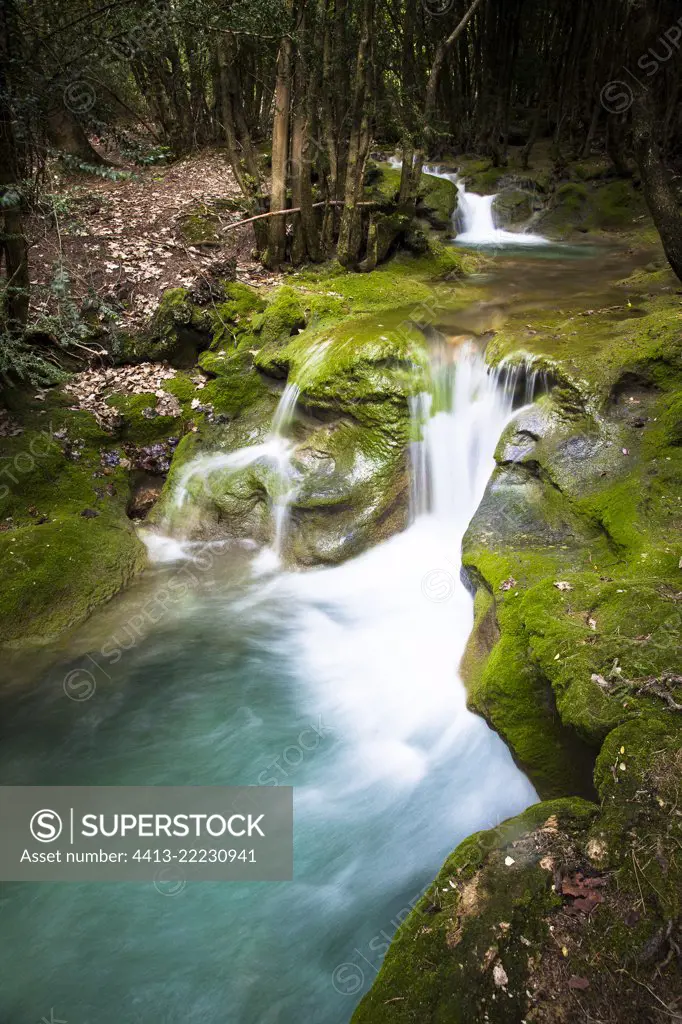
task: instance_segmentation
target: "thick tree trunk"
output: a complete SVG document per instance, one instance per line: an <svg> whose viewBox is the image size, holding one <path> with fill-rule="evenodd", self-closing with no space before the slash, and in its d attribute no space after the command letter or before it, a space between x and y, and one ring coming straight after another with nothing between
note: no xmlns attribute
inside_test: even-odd
<svg viewBox="0 0 682 1024"><path fill-rule="evenodd" d="M51 145L57 150L75 157L84 164L99 166L108 166L108 161L97 152L91 145L82 127L75 117L62 105L51 107L46 114L46 132Z"/></svg>
<svg viewBox="0 0 682 1024"><path fill-rule="evenodd" d="M678 278L682 281L682 207L662 158L656 138L655 116L647 94L643 93L636 98L633 108L633 127L636 158L643 185L645 198L660 236L667 259Z"/></svg>

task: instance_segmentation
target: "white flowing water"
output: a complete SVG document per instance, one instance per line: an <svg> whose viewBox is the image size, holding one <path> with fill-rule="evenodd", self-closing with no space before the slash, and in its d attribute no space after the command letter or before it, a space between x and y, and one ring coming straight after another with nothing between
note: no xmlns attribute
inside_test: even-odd
<svg viewBox="0 0 682 1024"><path fill-rule="evenodd" d="M487 246L522 245L529 246L548 245L549 240L540 235L527 232L515 232L496 227L494 222L493 205L497 195L484 196L471 192L467 192L463 181L458 181L459 197L458 212L462 218L463 228L455 237L455 242L466 245Z"/></svg>
<svg viewBox="0 0 682 1024"><path fill-rule="evenodd" d="M274 438L282 439L285 443L281 446L277 464L279 478L282 484L282 491L273 499L273 522L274 526L273 551L278 562L281 558L289 519L291 504L296 492L295 482L292 477L291 454L292 448L285 442L286 434L293 421L296 404L301 390L295 383L287 383L273 420L271 432Z"/></svg>
<svg viewBox="0 0 682 1024"><path fill-rule="evenodd" d="M423 438L412 443L412 523L404 532L338 568L286 575L279 584L301 610L297 638L301 678L306 678L325 717L338 723L347 739L348 779L354 764L353 781L332 790L341 815L348 793L379 783L405 795L447 765L449 794L457 801L451 825L457 830L465 819L496 820L536 798L532 786L513 766L506 748L481 719L467 711L465 689L456 671L473 624L472 599L460 579L462 538L494 467L494 451L503 427L511 419L513 399L524 367L511 367L490 373L475 346L466 345L434 361L431 390L412 401L414 428ZM469 752L472 744L478 749L474 777Z"/></svg>
<svg viewBox="0 0 682 1024"><path fill-rule="evenodd" d="M300 390L297 384L287 383L284 389L273 418L269 434L262 443L242 448L232 452L200 455L185 467L176 485L173 501L175 508L182 507L188 499L190 482L199 478L205 488L210 488L211 475L219 471L229 471L236 472L262 460L274 465L281 488L272 498L273 547L261 553L260 570L271 569L279 565L288 522L291 503L295 495L295 484L292 477L291 456L293 446L287 438L288 431L293 421ZM188 547L173 539L145 531L141 534L153 561L172 561L188 553Z"/></svg>

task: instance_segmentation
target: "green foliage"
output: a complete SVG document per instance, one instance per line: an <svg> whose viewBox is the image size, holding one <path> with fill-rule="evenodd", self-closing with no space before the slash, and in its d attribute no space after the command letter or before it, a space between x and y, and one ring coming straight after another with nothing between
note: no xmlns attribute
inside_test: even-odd
<svg viewBox="0 0 682 1024"><path fill-rule="evenodd" d="M59 157L60 160L67 169L72 172L79 172L84 174L97 176L112 181L121 181L130 179L133 176L131 172L104 165L88 163L69 153L55 150L54 155Z"/></svg>

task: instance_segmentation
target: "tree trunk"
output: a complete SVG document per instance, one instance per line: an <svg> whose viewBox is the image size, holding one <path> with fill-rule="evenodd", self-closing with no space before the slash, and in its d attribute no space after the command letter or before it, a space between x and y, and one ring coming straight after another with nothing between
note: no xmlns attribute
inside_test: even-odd
<svg viewBox="0 0 682 1024"><path fill-rule="evenodd" d="M277 76L274 102L275 106L272 135L272 160L270 206L271 212L277 212L286 208L286 196L288 175L289 135L293 55L293 44L291 36L287 35L281 40L277 63ZM270 221L268 248L265 261L267 266L274 269L282 263L285 257L286 245L286 217L273 217Z"/></svg>
<svg viewBox="0 0 682 1024"><path fill-rule="evenodd" d="M74 156L85 165L108 166L108 162L92 147L82 127L75 117L64 105L58 105L48 110L46 116L46 130L49 141L56 150Z"/></svg>
<svg viewBox="0 0 682 1024"><path fill-rule="evenodd" d="M317 94L317 72L310 58L306 69L302 49L311 55L312 49L307 38L308 24L305 7L301 4L298 31L300 41L295 63L294 86L294 100L291 151L291 176L292 206L301 210L294 222L294 234L292 246L292 263L297 265L309 258L314 261L319 260L319 236L313 208L311 173L312 168L311 147L311 129Z"/></svg>
<svg viewBox="0 0 682 1024"><path fill-rule="evenodd" d="M338 259L343 266L355 266L359 262L362 246L362 213L356 206L361 199L365 167L369 145L369 122L366 103L371 67L370 58L374 12L374 0L364 0L363 21L357 56L351 119L351 125L344 195L344 205L339 232Z"/></svg>
<svg viewBox="0 0 682 1024"><path fill-rule="evenodd" d="M647 94L642 92L635 100L633 108L633 127L636 158L643 185L645 198L660 236L666 256L675 274L682 282L682 209L661 156L656 137L656 129L654 112Z"/></svg>
<svg viewBox="0 0 682 1024"><path fill-rule="evenodd" d="M30 291L30 283L28 259L28 245L24 231L21 201L18 184L20 179L18 155L9 87L4 70L7 66L7 57L11 51L8 13L6 9L0 16L0 200L0 271L4 262L5 279L2 285L0 327L12 333L22 333L27 321Z"/></svg>
<svg viewBox="0 0 682 1024"><path fill-rule="evenodd" d="M422 144L416 148L410 175L411 188L410 193L410 198L416 201L426 150L433 141L433 134L432 130L435 113L439 82L447 55L466 27L483 0L474 0L456 27L450 35L439 43L431 67L427 84L423 118Z"/></svg>

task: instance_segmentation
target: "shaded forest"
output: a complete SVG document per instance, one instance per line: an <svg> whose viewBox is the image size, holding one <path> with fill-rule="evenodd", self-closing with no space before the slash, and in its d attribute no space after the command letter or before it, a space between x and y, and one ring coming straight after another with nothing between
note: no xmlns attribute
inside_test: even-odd
<svg viewBox="0 0 682 1024"><path fill-rule="evenodd" d="M343 267L372 269L366 258L379 215L363 195L367 162L374 146L393 147L404 159L398 206L407 211L414 205L423 162L477 153L504 167L510 146L522 146L524 167L531 166L538 142L548 142L557 176L569 161L607 153L614 175L632 175L645 194L673 269L682 274L681 228L674 173L682 166L680 12L673 0L607 0L601 4L547 0L267 0L221 3L180 0L54 3L7 0L0 25L2 261L2 372L13 374L27 357L21 346L30 334L31 243L25 225L29 215L53 215L45 196L46 168L56 160L71 170L117 176L117 157L142 164L165 163L209 146L221 148L244 197L243 216L253 221L259 260L269 269L337 256Z"/></svg>

